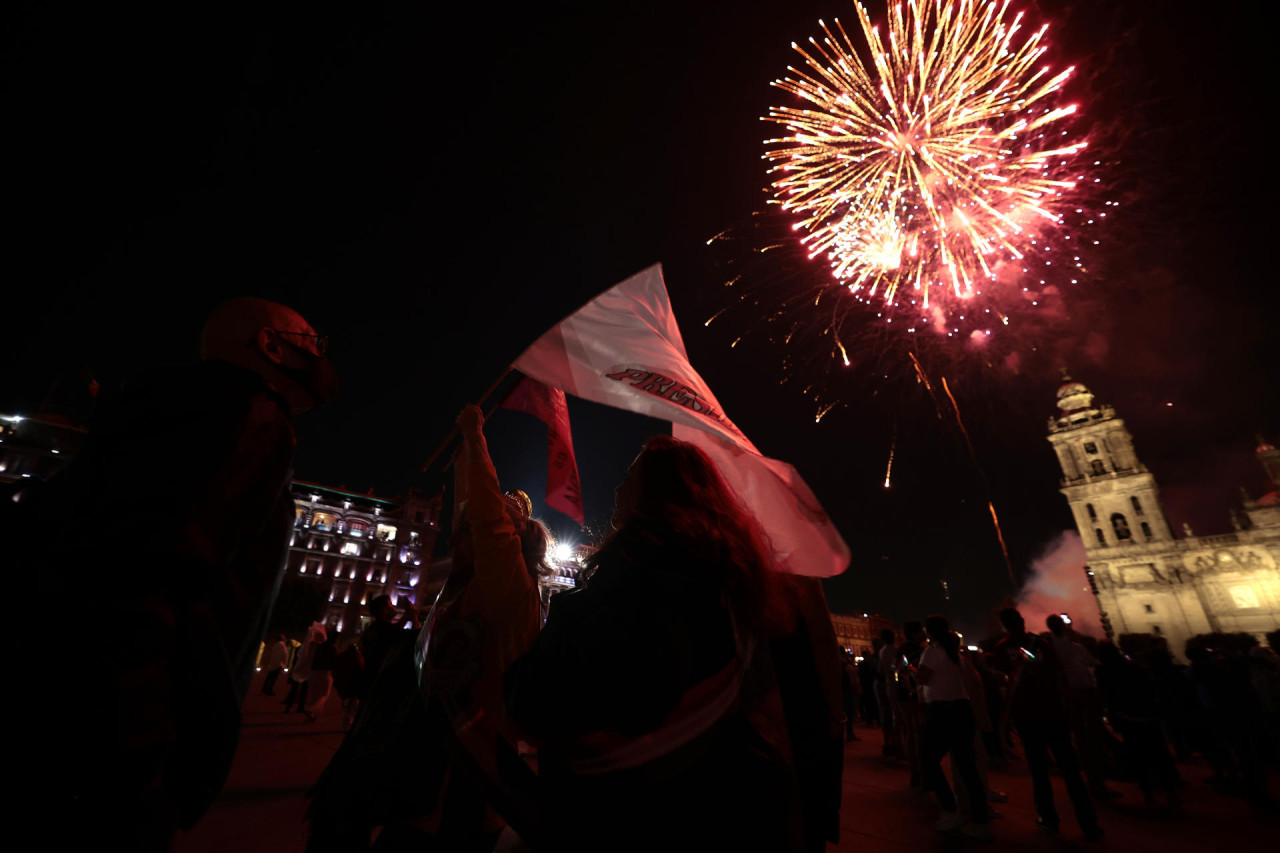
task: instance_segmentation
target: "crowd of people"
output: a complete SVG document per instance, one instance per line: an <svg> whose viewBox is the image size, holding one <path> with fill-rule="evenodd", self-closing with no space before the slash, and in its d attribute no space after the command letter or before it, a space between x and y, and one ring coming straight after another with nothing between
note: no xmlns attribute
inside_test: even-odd
<svg viewBox="0 0 1280 853"><path fill-rule="evenodd" d="M100 406L84 448L62 475L4 497L0 539L16 544L16 569L43 577L57 598L90 597L112 620L113 642L87 647L78 631L54 636L54 657L75 662L77 685L106 711L87 715L72 703L57 703L31 723L49 754L33 781L69 849L169 850L178 830L197 823L223 788L238 743L242 707L260 654L265 694L285 688L284 709L313 719L336 691L343 703L346 738L307 797L308 851L320 851L669 850L819 851L838 839L844 742L856 710L882 728L884 755L907 762L911 785L937 796L941 830L989 840L1001 793L990 789L985 767L1011 760L1015 733L1032 776L1040 827L1057 833L1060 822L1048 776L1050 757L1064 777L1078 827L1091 839L1102 835L1094 800L1114 796L1105 782L1122 762L1151 797L1158 788L1176 807L1179 778L1167 750L1201 752L1216 770L1212 782L1268 803L1265 760L1276 753L1276 657L1238 637L1211 637L1187 647L1190 667L1178 667L1164 650L1088 645L1052 619L1044 633L1029 633L1016 609L1000 613L1006 636L975 654L937 616L883 634L855 671L844 670L820 581L786 572L762 529L702 449L665 435L648 440L617 490L612 529L589 560L576 589L554 597L543 624L538 591L550 539L524 495L501 490L475 405L461 412L449 578L430 610L399 613L387 596L370 602L372 621L358 639L312 623L292 658L282 635L261 646L280 585L292 523L293 418L333 397L337 383L323 338L291 308L257 299L235 299L215 311L203 329L202 363L167 367L136 380ZM151 505L147 536L118 523L117 506ZM126 572L99 571L101 553L133 554ZM61 673L49 668L42 695L59 695Z"/></svg>
<svg viewBox="0 0 1280 853"><path fill-rule="evenodd" d="M999 612L1002 636L966 647L941 615L904 623L900 634L888 628L858 655L846 651L844 685L847 714L883 731L882 756L905 763L911 787L934 794L942 811L935 828L984 840L994 839L990 818L1000 816L991 804L1007 801L1007 794L989 788L987 767L1005 767L1020 754L1031 777L1038 827L1050 835L1060 832L1061 820L1050 779L1051 765L1061 775L1079 830L1088 841L1103 837L1097 805L1122 797L1108 780L1135 780L1146 808L1183 809L1179 789L1186 783L1175 760L1200 756L1213 772L1201 782L1268 810L1276 805L1268 789L1268 766L1280 760L1280 630L1267 634L1267 648L1249 634L1211 634L1192 638L1184 651L1189 665L1177 664L1161 637L1124 635L1118 644L1075 632L1066 614L1049 616L1042 632L1029 631L1016 607ZM949 756L951 780L942 773L942 757ZM858 737L850 721L845 736Z"/></svg>
<svg viewBox="0 0 1280 853"><path fill-rule="evenodd" d="M707 456L692 444L661 436L648 441L617 492L613 531L590 558L579 589L555 596L542 626L537 579L545 570L549 536L520 495L502 493L487 451L480 410L470 405L461 414L451 572L420 632L395 631L380 664L366 656L366 695L347 738L309 796L309 851L385 850L493 851L505 831L508 843L549 850L739 849L768 851L821 850L838 836L843 714L838 650L819 582L780 573L759 523L741 507ZM658 588L676 591L662 608L653 609L651 591Z"/></svg>

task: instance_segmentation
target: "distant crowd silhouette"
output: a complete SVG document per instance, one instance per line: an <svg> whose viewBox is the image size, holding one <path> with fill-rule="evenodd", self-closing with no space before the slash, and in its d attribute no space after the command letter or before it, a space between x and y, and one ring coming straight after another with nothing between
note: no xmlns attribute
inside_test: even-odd
<svg viewBox="0 0 1280 853"><path fill-rule="evenodd" d="M1125 634L1117 643L1074 632L1066 614L1049 616L1042 632L1030 632L1016 607L998 613L1003 636L965 647L941 615L903 623L900 634L889 628L858 654L846 651L844 680L850 719L845 736L857 739L852 717L883 731L882 756L905 762L911 787L934 793L943 811L935 828L991 841L990 821L1007 795L988 786L987 767L1006 767L1021 754L1031 777L1038 828L1057 835L1062 825L1050 780L1051 763L1062 777L1079 830L1088 841L1104 836L1096 805L1122 797L1107 780L1135 780L1147 808L1183 809L1179 789L1187 784L1175 761L1200 756L1212 774L1196 781L1244 798L1257 808L1271 811L1277 806L1268 788L1268 768L1280 761L1280 629L1266 635L1266 647L1248 633L1193 636L1184 649L1189 665L1176 662L1162 637ZM950 757L951 780L940 770L943 756Z"/></svg>

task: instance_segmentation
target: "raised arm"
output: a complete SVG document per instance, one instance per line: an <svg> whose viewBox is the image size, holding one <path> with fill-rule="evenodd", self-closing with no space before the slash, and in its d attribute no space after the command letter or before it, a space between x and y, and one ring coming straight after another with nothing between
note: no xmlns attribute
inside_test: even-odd
<svg viewBox="0 0 1280 853"><path fill-rule="evenodd" d="M489 455L483 429L484 416L476 405L467 405L456 420L463 438L463 452L458 464L464 469L467 497L467 512L475 554L475 580L484 594L502 597L513 594L531 593L532 583L524 565L519 537L500 490L497 476Z"/></svg>

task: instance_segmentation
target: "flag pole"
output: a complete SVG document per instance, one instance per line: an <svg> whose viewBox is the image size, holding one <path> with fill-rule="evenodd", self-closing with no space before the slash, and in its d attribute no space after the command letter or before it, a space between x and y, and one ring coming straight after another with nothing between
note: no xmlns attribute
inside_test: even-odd
<svg viewBox="0 0 1280 853"><path fill-rule="evenodd" d="M456 423L443 441L439 444L429 458L422 466L420 471L425 473L457 435L459 431ZM476 402L481 404L496 391L500 384L508 377L513 368L509 366L493 381Z"/></svg>

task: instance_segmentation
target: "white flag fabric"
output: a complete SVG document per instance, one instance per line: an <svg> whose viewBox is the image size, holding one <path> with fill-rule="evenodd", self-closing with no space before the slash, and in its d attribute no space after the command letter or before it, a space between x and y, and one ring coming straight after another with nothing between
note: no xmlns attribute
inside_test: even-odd
<svg viewBox="0 0 1280 853"><path fill-rule="evenodd" d="M781 569L798 574L826 578L840 573L849 565L850 550L805 482L790 464L762 456L748 438L730 421L706 384L689 363L683 340L669 303L660 265L654 265L606 291L543 335L514 362L513 367L544 384L582 398L672 422L674 437L697 445L711 457L734 492L762 523L772 542Z"/></svg>

